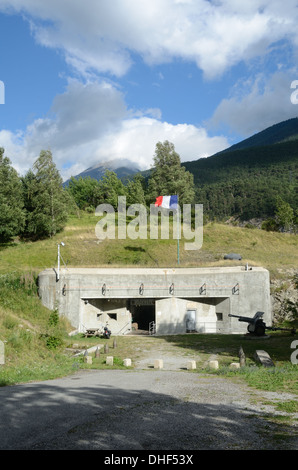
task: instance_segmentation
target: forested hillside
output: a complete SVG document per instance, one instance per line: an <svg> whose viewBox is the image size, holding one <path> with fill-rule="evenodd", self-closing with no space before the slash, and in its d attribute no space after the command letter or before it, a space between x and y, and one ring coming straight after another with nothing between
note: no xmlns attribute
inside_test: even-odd
<svg viewBox="0 0 298 470"><path fill-rule="evenodd" d="M183 163L186 169L194 175L194 181L196 189L195 202L204 204L204 213L210 218L221 218L235 216L245 220L257 217L266 218L275 216L277 198L280 198L289 205L296 214L298 209L298 196L297 192L298 174L298 140L290 140L281 143L228 151L203 159L191 162Z"/></svg>

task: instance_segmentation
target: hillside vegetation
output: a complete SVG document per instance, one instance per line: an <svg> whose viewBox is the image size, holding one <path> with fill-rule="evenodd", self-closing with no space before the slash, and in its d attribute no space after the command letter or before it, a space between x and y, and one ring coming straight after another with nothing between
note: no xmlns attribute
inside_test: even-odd
<svg viewBox="0 0 298 470"><path fill-rule="evenodd" d="M297 218L298 204L298 139L281 143L257 147L251 147L243 149L224 152L205 159L201 159L197 161L184 163L185 168L193 174L196 191L195 200L203 204L205 213L210 219L217 218L221 219L231 216L236 216L243 220L247 220L257 217L266 218L274 216L276 208L276 201L279 196L293 208Z"/></svg>
<svg viewBox="0 0 298 470"><path fill-rule="evenodd" d="M37 272L57 265L57 244L62 240L65 244L61 251L64 260L68 267L118 266L177 267L177 241L171 237L169 240L151 240L148 226L148 236L146 240L116 239L99 240L94 231L99 218L82 210L78 216L70 216L65 229L60 233L50 238L33 242L20 241L19 239L1 246L0 274L4 274L8 271ZM294 234L275 232L271 232L250 228L244 228L212 222L203 226L203 245L201 249L196 251L188 251L184 249L184 239L180 239L180 266L226 266L230 263L240 263L223 260L224 255L231 252L239 253L242 257L242 264L248 263L265 267L269 269L274 276L281 270L290 270L298 267L298 239Z"/></svg>

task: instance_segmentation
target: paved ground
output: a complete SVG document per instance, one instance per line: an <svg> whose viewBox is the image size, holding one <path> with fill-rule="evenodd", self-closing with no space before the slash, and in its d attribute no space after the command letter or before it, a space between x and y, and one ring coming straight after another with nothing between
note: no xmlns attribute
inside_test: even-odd
<svg viewBox="0 0 298 470"><path fill-rule="evenodd" d="M272 406L264 404L264 400L294 399L290 395L258 392L228 380L212 376L208 377L185 370L186 358L163 354L164 370L156 370L152 368L155 358L147 353L134 370L80 371L67 378L0 388L0 449L30 449L127 450L161 450L165 451L210 450L226 450L247 449L251 450L298 449L297 437L294 433L295 428L269 422L268 414L278 414Z"/></svg>

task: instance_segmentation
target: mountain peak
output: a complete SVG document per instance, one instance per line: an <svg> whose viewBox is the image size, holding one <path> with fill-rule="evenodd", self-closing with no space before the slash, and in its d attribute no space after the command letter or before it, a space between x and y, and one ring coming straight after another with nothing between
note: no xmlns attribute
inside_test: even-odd
<svg viewBox="0 0 298 470"><path fill-rule="evenodd" d="M89 177L98 180L102 178L107 170L115 172L118 178L122 178L129 177L140 171L140 169L136 163L131 161L127 159L121 159L114 159L104 162L98 162L93 165L77 175L74 176L75 179L79 179L80 177L85 178ZM66 185L69 183L69 179L63 184Z"/></svg>
<svg viewBox="0 0 298 470"><path fill-rule="evenodd" d="M117 170L119 168L126 168L131 169L137 171L141 170L140 169L136 163L129 160L130 159L126 159L116 158L118 159L113 159L103 162L98 162L96 163L86 170L85 169L83 173L87 171L99 169L97 168L104 168L113 171L113 170Z"/></svg>

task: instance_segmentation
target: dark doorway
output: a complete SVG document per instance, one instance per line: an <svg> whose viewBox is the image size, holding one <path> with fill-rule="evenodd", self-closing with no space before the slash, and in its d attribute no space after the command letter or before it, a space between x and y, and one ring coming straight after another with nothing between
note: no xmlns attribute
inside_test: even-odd
<svg viewBox="0 0 298 470"><path fill-rule="evenodd" d="M131 305L132 321L132 323L136 323L139 331L140 330L149 331L149 325L150 323L155 321L155 306L154 304L152 305Z"/></svg>

